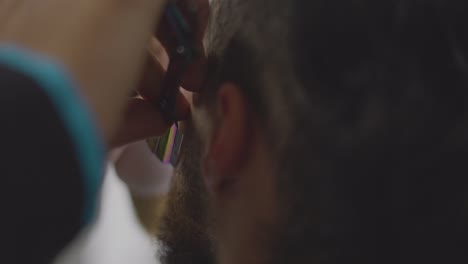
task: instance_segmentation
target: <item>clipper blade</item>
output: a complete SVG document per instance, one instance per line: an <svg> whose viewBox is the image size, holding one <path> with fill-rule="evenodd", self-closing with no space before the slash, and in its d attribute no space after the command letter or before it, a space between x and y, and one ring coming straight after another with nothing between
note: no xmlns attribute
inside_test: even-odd
<svg viewBox="0 0 468 264"><path fill-rule="evenodd" d="M184 137L177 124L174 124L163 136L151 138L146 141L152 153L156 155L164 164L170 164L175 167L178 162Z"/></svg>

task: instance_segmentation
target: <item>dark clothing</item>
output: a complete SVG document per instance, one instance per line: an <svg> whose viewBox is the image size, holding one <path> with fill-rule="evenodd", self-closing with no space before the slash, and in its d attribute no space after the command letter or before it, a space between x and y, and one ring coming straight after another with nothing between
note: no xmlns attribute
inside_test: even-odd
<svg viewBox="0 0 468 264"><path fill-rule="evenodd" d="M76 111L87 111L86 107L76 98L71 99L74 103L66 102L44 85L44 81L32 75L30 64L25 71L17 62L27 59L28 55L12 60L12 54L8 52L6 61L0 54L0 87L2 91L0 98L0 120L1 124L0 139L2 141L0 169L2 176L0 188L2 214L0 222L1 232L2 263L50 263L56 256L77 234L85 226L92 221L101 175L95 170L91 174L84 160L99 156L94 164L102 164L103 155L98 154L102 149L99 141L93 146L77 139L83 132L87 138L93 133L85 128L79 133L69 124L76 121L81 124ZM74 91L64 91L72 87L57 87L60 91L73 97ZM54 66L46 61L45 70L50 72L55 70ZM58 70L52 83L58 84L61 74ZM33 57L33 68L42 64ZM86 154L83 145L91 146ZM62 111L69 111L69 115L64 115ZM38 70L43 72L44 68Z"/></svg>

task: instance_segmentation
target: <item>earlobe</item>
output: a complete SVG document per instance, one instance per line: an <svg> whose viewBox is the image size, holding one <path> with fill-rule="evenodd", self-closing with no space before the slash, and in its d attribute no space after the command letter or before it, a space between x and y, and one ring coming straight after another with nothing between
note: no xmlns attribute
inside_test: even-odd
<svg viewBox="0 0 468 264"><path fill-rule="evenodd" d="M213 129L203 164L204 175L206 175L207 185L218 186L223 185L227 181L231 182L235 181L236 171L242 168L248 146L249 120L247 106L245 99L238 86L231 83L226 83L221 86L218 92L216 100L217 104L216 111L213 115L218 117L213 127Z"/></svg>

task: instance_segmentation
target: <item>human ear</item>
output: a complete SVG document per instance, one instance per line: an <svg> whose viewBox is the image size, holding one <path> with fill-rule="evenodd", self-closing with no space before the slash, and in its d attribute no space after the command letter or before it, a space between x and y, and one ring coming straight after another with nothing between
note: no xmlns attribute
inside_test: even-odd
<svg viewBox="0 0 468 264"><path fill-rule="evenodd" d="M230 83L224 83L219 89L217 93L213 116L215 120L210 133L202 164L202 169L204 173L206 182L209 187L217 188L227 183L236 181L236 175L241 175L236 172L242 167L245 162L249 131L249 120L246 100L240 89L237 85Z"/></svg>

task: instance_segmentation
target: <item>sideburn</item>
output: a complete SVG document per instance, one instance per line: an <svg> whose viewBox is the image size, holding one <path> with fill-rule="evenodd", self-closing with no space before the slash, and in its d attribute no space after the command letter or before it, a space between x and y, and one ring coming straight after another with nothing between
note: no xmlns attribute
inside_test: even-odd
<svg viewBox="0 0 468 264"><path fill-rule="evenodd" d="M164 216L157 236L161 243L161 262L165 264L183 264L187 263L200 264L208 264L215 263L215 257L212 246L212 240L209 234L209 229L207 193L200 174L200 142L196 134L192 123L188 123L185 138L184 148L180 163L177 167L172 188L169 194L168 201L167 210Z"/></svg>

